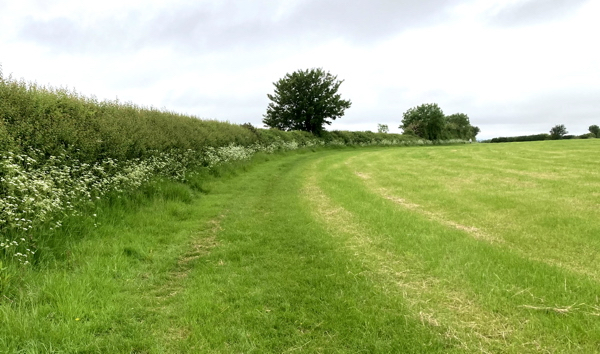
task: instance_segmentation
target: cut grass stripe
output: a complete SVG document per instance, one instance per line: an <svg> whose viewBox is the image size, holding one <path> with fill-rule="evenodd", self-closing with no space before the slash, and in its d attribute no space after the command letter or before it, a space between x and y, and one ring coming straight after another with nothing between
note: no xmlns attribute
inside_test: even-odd
<svg viewBox="0 0 600 354"><path fill-rule="evenodd" d="M319 184L335 203L352 213L354 221L366 228L368 234L388 238L381 244L391 252L414 257L418 260L415 264L425 264L425 271L430 275L442 280L448 292L460 290L474 295L477 302L484 310L500 314L506 317L510 326L517 329L515 342L510 343L514 350L537 350L539 345L550 348L576 349L590 351L597 350L598 343L592 338L597 338L598 285L587 277L578 276L513 253L500 245L493 245L470 237L467 233L405 208L400 208L364 187L365 179L354 175L352 169L359 159L353 157L350 163L344 164L340 156L322 160L317 168L319 172ZM567 313L567 317L550 320L549 315ZM376 155L375 151L364 154Z"/></svg>

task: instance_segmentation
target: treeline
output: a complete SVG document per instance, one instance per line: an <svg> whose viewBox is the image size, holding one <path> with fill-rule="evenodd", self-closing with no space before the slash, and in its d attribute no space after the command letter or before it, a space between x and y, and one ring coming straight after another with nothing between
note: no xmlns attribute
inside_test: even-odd
<svg viewBox="0 0 600 354"><path fill-rule="evenodd" d="M493 143L510 142L516 142L535 141L550 140L550 135L548 134L538 134L534 135L519 136L513 137L500 137L494 138L488 141L489 142Z"/></svg>
<svg viewBox="0 0 600 354"><path fill-rule="evenodd" d="M204 120L172 112L138 106L131 103L100 101L94 98L85 97L74 91L44 87L34 84L3 77L0 71L0 151L24 152L31 149L39 150L45 158L67 153L73 158L90 163L109 158L124 160L149 157L161 152L184 151L191 150L198 151L230 145L249 146L256 144L267 145L277 141L294 141L301 145L309 141L319 140L324 143L339 142L350 145L357 144L375 144L385 141L410 141L415 139L397 134L383 134L368 132L327 132L318 138L308 132L296 131L285 132L274 129L258 129L249 124L239 125L212 120Z"/></svg>
<svg viewBox="0 0 600 354"><path fill-rule="evenodd" d="M564 125L556 125L550 130L550 134L546 134L546 133L530 135L510 137L499 137L488 140L481 142L494 143L515 142L538 141L550 140L571 139L581 139L600 138L600 129L597 125L593 125L589 127L589 132L581 135L569 135Z"/></svg>

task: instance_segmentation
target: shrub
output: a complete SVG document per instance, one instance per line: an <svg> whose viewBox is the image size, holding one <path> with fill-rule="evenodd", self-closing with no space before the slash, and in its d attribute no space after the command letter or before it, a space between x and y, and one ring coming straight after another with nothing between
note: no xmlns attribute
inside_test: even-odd
<svg viewBox="0 0 600 354"><path fill-rule="evenodd" d="M596 138L596 135L593 133L585 133L587 134L583 134L578 137L578 138L583 139L587 139Z"/></svg>

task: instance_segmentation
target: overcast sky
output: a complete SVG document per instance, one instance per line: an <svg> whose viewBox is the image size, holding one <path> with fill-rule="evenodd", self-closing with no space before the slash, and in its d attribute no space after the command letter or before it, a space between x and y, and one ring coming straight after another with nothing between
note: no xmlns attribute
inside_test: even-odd
<svg viewBox="0 0 600 354"><path fill-rule="evenodd" d="M388 124L392 132L399 132L403 111L424 103L438 103L446 114L467 113L473 125L481 127L480 139L548 132L555 124L565 124L571 134L584 134L592 123L600 126L600 1L596 0L298 0L118 0L89 1L73 0L0 0L0 63L4 75L52 86L73 88L84 95L131 102L206 118L261 126L274 82L294 70L320 67L344 80L340 88L342 97L353 101L352 107L328 129L377 131L377 123Z"/></svg>

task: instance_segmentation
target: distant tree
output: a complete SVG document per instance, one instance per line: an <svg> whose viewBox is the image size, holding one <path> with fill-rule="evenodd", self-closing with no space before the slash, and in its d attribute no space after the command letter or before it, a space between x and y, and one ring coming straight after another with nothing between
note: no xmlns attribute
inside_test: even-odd
<svg viewBox="0 0 600 354"><path fill-rule="evenodd" d="M445 137L451 139L464 139L462 140L474 139L480 130L479 128L471 125L469 118L466 114L462 113L457 113L445 117L446 123L445 122L444 133Z"/></svg>
<svg viewBox="0 0 600 354"><path fill-rule="evenodd" d="M589 128L590 133L594 134L596 138L600 138L600 127L597 125L591 125Z"/></svg>
<svg viewBox="0 0 600 354"><path fill-rule="evenodd" d="M264 116L263 122L266 126L283 130L304 130L319 135L324 131L324 124L330 125L331 121L343 116L345 110L351 107L351 100L343 100L337 92L343 80L337 80L337 77L319 68L307 70L298 70L274 83L275 93L266 95L272 102L268 104L267 112Z"/></svg>
<svg viewBox="0 0 600 354"><path fill-rule="evenodd" d="M256 134L258 134L258 132L257 128L252 125L251 123L247 122L248 123L241 124L241 126L247 129Z"/></svg>
<svg viewBox="0 0 600 354"><path fill-rule="evenodd" d="M404 130L404 133L417 136L429 140L438 140L442 138L442 134L445 124L445 117L443 112L437 104L433 103L434 104L423 104L417 107L411 108L404 113L402 123L399 127Z"/></svg>
<svg viewBox="0 0 600 354"><path fill-rule="evenodd" d="M568 132L565 126L561 124L562 125L557 125L552 128L551 127L550 134L551 138L554 139L562 139Z"/></svg>
<svg viewBox="0 0 600 354"><path fill-rule="evenodd" d="M378 133L389 133L389 129L388 125L384 124L378 124Z"/></svg>

